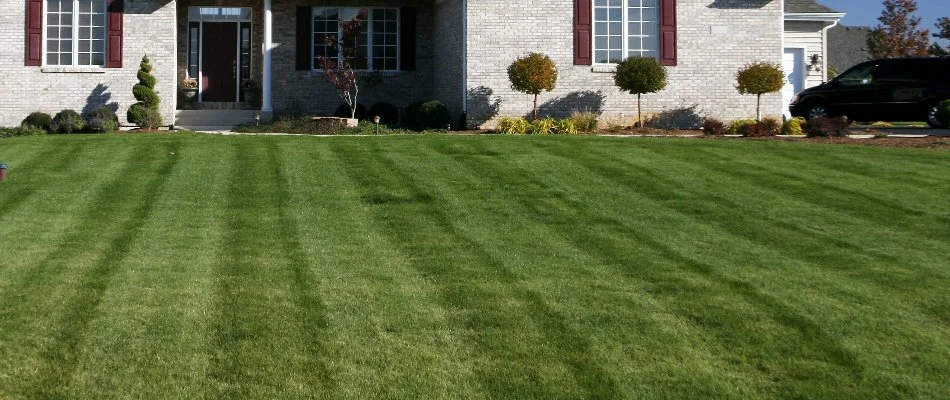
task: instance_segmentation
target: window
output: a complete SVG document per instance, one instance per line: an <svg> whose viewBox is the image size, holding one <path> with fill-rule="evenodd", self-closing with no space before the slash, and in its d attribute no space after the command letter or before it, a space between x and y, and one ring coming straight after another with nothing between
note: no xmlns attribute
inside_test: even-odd
<svg viewBox="0 0 950 400"><path fill-rule="evenodd" d="M616 63L629 56L636 56L657 58L659 47L659 12L657 0L594 0L593 36L594 40L594 63Z"/></svg>
<svg viewBox="0 0 950 400"><path fill-rule="evenodd" d="M842 85L849 86L854 86L867 85L872 83L873 77L872 73L876 65L870 64L865 66L853 69L840 76L838 80Z"/></svg>
<svg viewBox="0 0 950 400"><path fill-rule="evenodd" d="M399 65L399 10L395 8L337 8L315 7L313 11L312 50L311 68L319 68L320 57L339 58L339 52L327 42L327 37L342 38L344 42L352 41L358 48L353 62L355 68L359 69L389 71L397 70ZM352 21L360 16L365 16L366 21L361 26L356 38L344 38L344 25L341 21Z"/></svg>
<svg viewBox="0 0 950 400"><path fill-rule="evenodd" d="M46 30L46 46L45 51L46 65L65 66L105 66L106 10L106 0L46 0L45 26Z"/></svg>

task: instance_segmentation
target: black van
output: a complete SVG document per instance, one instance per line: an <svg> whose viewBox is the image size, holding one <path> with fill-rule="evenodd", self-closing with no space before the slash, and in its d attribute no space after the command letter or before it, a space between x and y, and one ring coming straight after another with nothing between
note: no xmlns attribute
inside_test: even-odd
<svg viewBox="0 0 950 400"><path fill-rule="evenodd" d="M936 117L937 103L950 98L950 57L882 59L869 61L856 65L832 80L821 85L804 90L794 97L790 105L791 116L810 118L824 116L845 116L854 121L926 121L931 127L940 127Z"/></svg>

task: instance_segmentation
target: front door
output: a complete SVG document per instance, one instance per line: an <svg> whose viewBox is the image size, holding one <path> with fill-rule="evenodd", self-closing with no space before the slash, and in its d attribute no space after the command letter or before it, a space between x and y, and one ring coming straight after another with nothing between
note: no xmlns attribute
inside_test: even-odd
<svg viewBox="0 0 950 400"><path fill-rule="evenodd" d="M202 86L201 100L205 102L238 102L237 93L238 31L238 22L204 22L202 29Z"/></svg>
<svg viewBox="0 0 950 400"><path fill-rule="evenodd" d="M783 56L783 69L786 76L786 82L782 90L783 98L783 112L788 118L790 115L788 106L795 94L804 90L804 49L800 48L785 48Z"/></svg>

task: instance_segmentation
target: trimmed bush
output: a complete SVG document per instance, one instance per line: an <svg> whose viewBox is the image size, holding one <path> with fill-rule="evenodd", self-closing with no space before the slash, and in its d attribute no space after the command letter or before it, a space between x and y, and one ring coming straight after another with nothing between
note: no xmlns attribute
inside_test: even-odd
<svg viewBox="0 0 950 400"><path fill-rule="evenodd" d="M717 136L724 135L727 131L725 124L720 120L713 118L704 118L702 126L702 131L704 135L713 136Z"/></svg>
<svg viewBox="0 0 950 400"><path fill-rule="evenodd" d="M620 62L616 67L614 78L615 85L621 90L637 95L637 109L638 121L642 128L643 122L641 110L641 95L647 93L655 93L664 89L667 85L667 74L666 70L655 58L631 56Z"/></svg>
<svg viewBox="0 0 950 400"><path fill-rule="evenodd" d="M115 112L111 107L103 105L91 111L85 115L85 120L87 128L90 132L101 133L108 133L117 131L119 126L118 118Z"/></svg>
<svg viewBox="0 0 950 400"><path fill-rule="evenodd" d="M133 107L134 108L130 108L127 115L128 115L130 121L135 117L136 124L144 129L153 130L162 125L162 119L159 111L154 109L150 109L142 107Z"/></svg>
<svg viewBox="0 0 950 400"><path fill-rule="evenodd" d="M756 121L760 120L760 100L762 94L776 92L782 89L785 83L785 75L780 65L774 63L764 62L755 62L747 65L736 73L737 89L740 94L754 94L757 96L756 107Z"/></svg>
<svg viewBox="0 0 950 400"><path fill-rule="evenodd" d="M767 117L762 119L761 121L756 124L756 129L755 134L749 136L774 136L780 133L782 125L780 121L774 118Z"/></svg>
<svg viewBox="0 0 950 400"><path fill-rule="evenodd" d="M746 126L751 125L755 125L757 121L749 119L740 119L736 120L729 124L728 128L726 130L726 134L733 135L742 135L744 131Z"/></svg>
<svg viewBox="0 0 950 400"><path fill-rule="evenodd" d="M407 128L418 131L430 129L446 129L450 123L450 114L447 108L439 101L433 100L428 102L415 103L408 106L406 110L406 124Z"/></svg>
<svg viewBox="0 0 950 400"><path fill-rule="evenodd" d="M938 105L937 116L937 120L941 123L943 128L950 128L950 100L942 100Z"/></svg>
<svg viewBox="0 0 950 400"><path fill-rule="evenodd" d="M341 118L351 118L354 114L356 119L361 120L371 119L373 115L369 115L365 106L361 103L357 103L355 107L355 115L348 104L344 103L335 109L333 116Z"/></svg>
<svg viewBox="0 0 950 400"><path fill-rule="evenodd" d="M591 132L596 131L598 124L598 114L591 111L573 111L568 119L573 123L577 130L584 132Z"/></svg>
<svg viewBox="0 0 950 400"><path fill-rule="evenodd" d="M76 111L69 109L65 109L56 114L50 126L51 132L68 134L73 133L79 133L84 129L85 125L83 118Z"/></svg>
<svg viewBox="0 0 950 400"><path fill-rule="evenodd" d="M781 134L784 135L796 135L794 136L804 135L804 132L802 128L802 124L806 121L800 117L795 117L784 122L784 123L781 129Z"/></svg>
<svg viewBox="0 0 950 400"><path fill-rule="evenodd" d="M395 125L399 122L399 112L397 107L390 103L384 102L380 102L373 105L368 112L367 119L371 121L376 116L380 116L380 124Z"/></svg>
<svg viewBox="0 0 950 400"><path fill-rule="evenodd" d="M131 105L127 113L127 117L128 121L144 129L153 130L162 124L162 119L158 110L160 99L154 89L156 83L156 79L151 73L153 69L147 56L143 56L137 76L139 83L133 86L133 96L139 101Z"/></svg>
<svg viewBox="0 0 950 400"><path fill-rule="evenodd" d="M541 53L531 53L514 61L507 69L508 74L512 89L524 93L533 95L534 99L533 108L533 118L536 122L538 119L537 103L539 94L543 91L552 91L555 87L558 74L557 67L550 57Z"/></svg>
<svg viewBox="0 0 950 400"><path fill-rule="evenodd" d="M848 132L848 127L852 122L844 117L821 117L808 120L802 127L807 137L846 137Z"/></svg>
<svg viewBox="0 0 950 400"><path fill-rule="evenodd" d="M21 127L28 126L38 128L48 132L50 131L50 127L53 121L53 119L49 114L42 112L37 111L30 114L22 121L20 125Z"/></svg>

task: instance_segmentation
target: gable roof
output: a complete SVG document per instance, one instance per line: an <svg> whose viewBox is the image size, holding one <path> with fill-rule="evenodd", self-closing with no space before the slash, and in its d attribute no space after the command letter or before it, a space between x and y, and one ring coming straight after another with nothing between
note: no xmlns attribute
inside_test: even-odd
<svg viewBox="0 0 950 400"><path fill-rule="evenodd" d="M834 68L840 73L861 62L869 60L872 58L866 47L867 36L872 29L868 27L852 27L839 25L830 29L828 33L828 54L827 59L830 68Z"/></svg>
<svg viewBox="0 0 950 400"><path fill-rule="evenodd" d="M815 0L785 0L784 11L786 13L835 13L836 11L819 3Z"/></svg>

